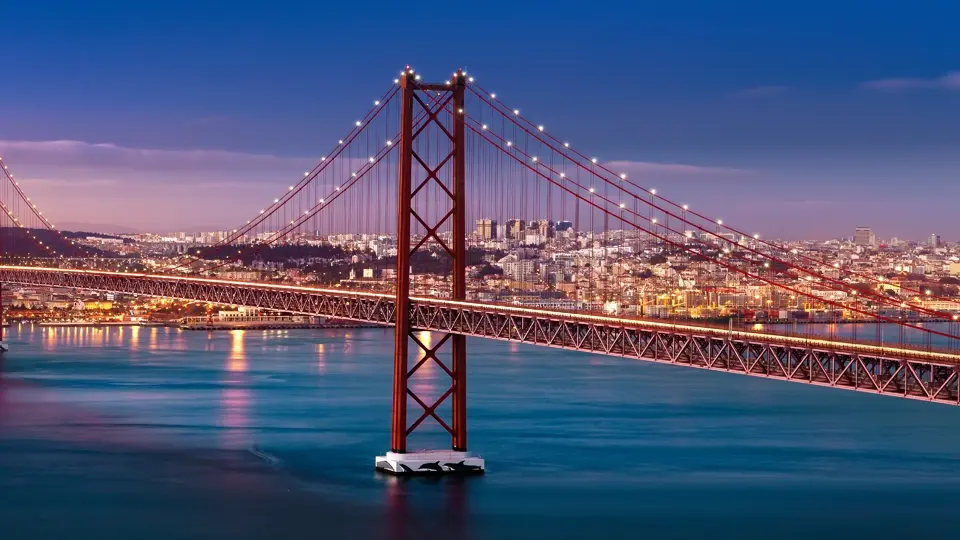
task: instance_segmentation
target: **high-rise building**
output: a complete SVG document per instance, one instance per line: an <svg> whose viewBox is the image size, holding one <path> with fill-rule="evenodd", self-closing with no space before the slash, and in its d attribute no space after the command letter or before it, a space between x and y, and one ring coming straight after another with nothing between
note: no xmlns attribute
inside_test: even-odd
<svg viewBox="0 0 960 540"><path fill-rule="evenodd" d="M507 221L507 233L506 237L510 239L522 239L525 235L525 221L520 219L515 218Z"/></svg>
<svg viewBox="0 0 960 540"><path fill-rule="evenodd" d="M858 227L855 229L854 244L858 246L871 247L876 247L876 237L869 227Z"/></svg>
<svg viewBox="0 0 960 540"><path fill-rule="evenodd" d="M488 240L497 238L498 228L497 220L485 219L480 219L476 221L477 227L477 235L483 239Z"/></svg>
<svg viewBox="0 0 960 540"><path fill-rule="evenodd" d="M554 237L555 230L554 228L554 224L551 220L543 219L537 222L536 230L538 235L544 238L550 238Z"/></svg>
<svg viewBox="0 0 960 540"><path fill-rule="evenodd" d="M573 228L572 222L568 221L558 221L556 225L556 232L564 232L568 230Z"/></svg>
<svg viewBox="0 0 960 540"><path fill-rule="evenodd" d="M930 247L940 247L941 243L941 239L939 234L934 233L930 235L929 242Z"/></svg>

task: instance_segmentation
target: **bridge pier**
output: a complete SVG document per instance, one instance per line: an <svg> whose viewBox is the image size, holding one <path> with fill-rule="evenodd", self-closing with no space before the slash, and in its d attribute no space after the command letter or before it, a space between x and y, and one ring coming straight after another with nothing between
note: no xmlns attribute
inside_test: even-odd
<svg viewBox="0 0 960 540"><path fill-rule="evenodd" d="M401 91L401 116L399 157L395 331L391 448L385 455L375 457L376 470L397 475L426 474L479 474L484 472L484 459L467 453L466 372L466 336L455 332L446 334L434 345L428 340L426 344L415 335L411 319L410 292L411 257L429 240L434 240L452 260L452 300L466 300L466 281L465 128L463 114L466 83L464 72L458 71L448 83L425 83L408 67L399 80ZM426 362L435 362L450 378L450 387L432 404L425 403L408 385L409 380ZM451 450L407 451L407 437L426 420L432 418L451 435ZM436 223L427 224L414 206L414 196L430 182L439 183L448 197L449 212ZM411 249L411 222L414 217L424 228L423 239ZM420 156L414 146L415 139L431 137L426 148L438 148L436 157L429 151ZM449 397L452 404L452 422L445 421L437 410ZM450 246L440 240L439 231L448 219L452 222ZM410 340L416 344L421 355L412 369L408 367ZM447 341L451 341L451 359L449 368L437 355ZM411 402L423 412L410 424L407 416ZM415 132L415 103L425 119ZM426 93L439 95L440 106L428 105L434 99ZM452 135L443 124L447 118L453 126ZM418 164L416 183L414 187L414 158ZM453 169L450 175L441 174L444 167ZM444 182L445 176L453 178Z"/></svg>
<svg viewBox="0 0 960 540"><path fill-rule="evenodd" d="M405 476L443 474L475 475L485 473L485 464L483 458L464 452L441 450L427 450L423 451L404 453L388 452L383 456L376 456L376 470L386 473Z"/></svg>

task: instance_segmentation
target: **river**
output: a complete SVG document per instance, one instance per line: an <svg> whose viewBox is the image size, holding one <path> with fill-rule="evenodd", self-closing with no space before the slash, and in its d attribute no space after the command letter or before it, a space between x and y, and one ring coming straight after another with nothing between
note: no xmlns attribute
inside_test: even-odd
<svg viewBox="0 0 960 540"><path fill-rule="evenodd" d="M610 357L483 340L469 340L469 446L488 461L485 477L398 480L375 474L372 459L389 445L392 332L380 329L196 332L167 328L41 328L26 324L7 329L11 349L0 362L0 539L54 539L453 538L489 539L680 538L915 538L929 535L952 536L960 525L960 408ZM421 396L436 397L446 390L441 369L428 363L411 385ZM439 427L430 427L411 441L412 448L449 445Z"/></svg>

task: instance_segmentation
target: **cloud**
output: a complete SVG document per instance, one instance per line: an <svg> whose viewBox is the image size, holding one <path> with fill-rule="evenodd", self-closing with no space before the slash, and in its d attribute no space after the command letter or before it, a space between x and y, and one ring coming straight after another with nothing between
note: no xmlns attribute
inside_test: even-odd
<svg viewBox="0 0 960 540"><path fill-rule="evenodd" d="M0 140L0 153L19 168L40 165L47 167L73 167L89 169L134 169L138 171L168 172L172 173L185 171L225 173L230 172L257 173L310 168L319 160L314 158L295 158L217 150L171 150L130 148L107 143L90 143L72 140L34 141L22 141Z"/></svg>
<svg viewBox="0 0 960 540"><path fill-rule="evenodd" d="M314 166L317 158L288 157L217 150L171 150L143 149L70 140L46 141L20 141L0 140L0 153L28 193L54 222L111 223L144 230L181 230L193 224L220 224L233 227L251 217ZM717 179L747 176L751 172L733 168L621 160L605 164L613 171L626 173L633 179L683 180L687 178ZM350 166L334 167L323 179L323 184L342 183L333 174L348 174L365 163L364 159L349 159Z"/></svg>
<svg viewBox="0 0 960 540"><path fill-rule="evenodd" d="M287 186L302 178L303 172L312 169L319 158L288 157L218 150L168 150L135 148L70 140L38 141L0 140L0 154L28 193L54 220L97 223L107 220L137 228L164 229L200 223L219 223L235 225L252 216L263 203L281 194Z"/></svg>
<svg viewBox="0 0 960 540"><path fill-rule="evenodd" d="M947 73L940 77L930 79L918 78L890 78L864 82L861 86L868 89L894 92L898 92L927 89L953 91L960 91L960 70Z"/></svg>
<svg viewBox="0 0 960 540"><path fill-rule="evenodd" d="M733 94L737 97L763 97L777 95L784 93L789 90L789 86L777 85L767 85L765 86L759 86L742 90Z"/></svg>
<svg viewBox="0 0 960 540"><path fill-rule="evenodd" d="M616 172L623 172L629 175L633 174L640 175L668 175L673 177L684 176L714 177L723 176L727 177L736 176L747 176L752 174L751 170L725 167L702 166L683 164L650 162L622 160L605 163L606 167Z"/></svg>

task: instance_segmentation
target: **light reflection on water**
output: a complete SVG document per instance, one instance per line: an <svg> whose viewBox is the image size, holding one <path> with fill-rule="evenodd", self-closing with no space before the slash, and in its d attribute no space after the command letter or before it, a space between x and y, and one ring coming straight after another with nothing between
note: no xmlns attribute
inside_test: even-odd
<svg viewBox="0 0 960 540"><path fill-rule="evenodd" d="M227 428L225 432L225 443L228 447L239 448L247 448L252 444L247 429L250 424L249 411L251 403L251 392L247 387L249 380L246 374L248 367L248 360L245 350L245 330L230 330L229 334L231 339L229 352L226 361L226 370L225 386L222 392L223 396L221 404L222 412L222 425Z"/></svg>

